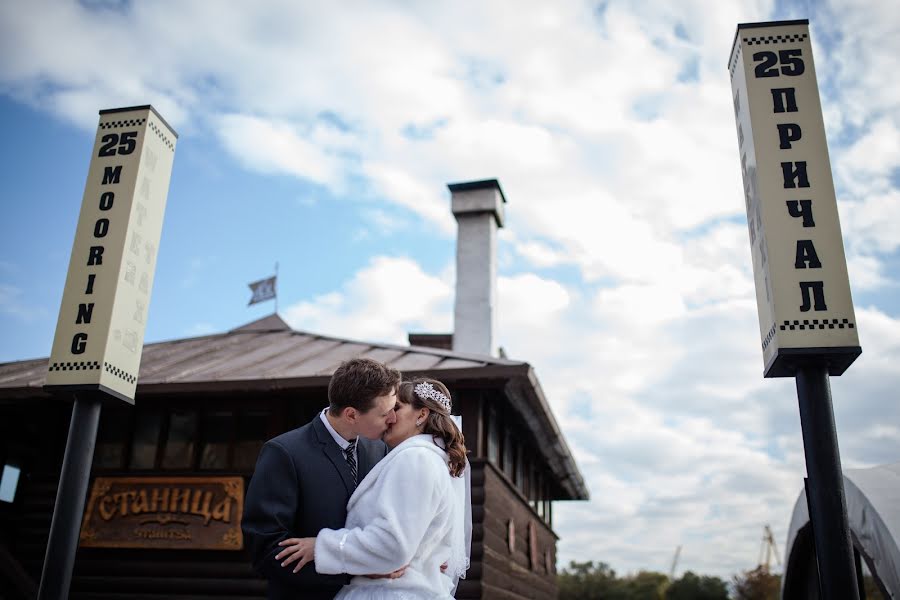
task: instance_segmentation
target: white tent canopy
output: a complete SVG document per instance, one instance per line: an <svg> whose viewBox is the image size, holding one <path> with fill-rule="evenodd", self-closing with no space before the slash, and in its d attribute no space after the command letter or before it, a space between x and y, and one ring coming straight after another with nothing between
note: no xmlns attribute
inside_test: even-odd
<svg viewBox="0 0 900 600"><path fill-rule="evenodd" d="M864 469L844 469L844 488L847 505L849 525L854 546L865 560L869 567L891 598L900 598L900 462ZM808 506L805 491L801 491L794 508L787 540L785 565L791 565L790 557L798 540L798 534L809 522ZM786 570L782 585L787 581L790 574Z"/></svg>

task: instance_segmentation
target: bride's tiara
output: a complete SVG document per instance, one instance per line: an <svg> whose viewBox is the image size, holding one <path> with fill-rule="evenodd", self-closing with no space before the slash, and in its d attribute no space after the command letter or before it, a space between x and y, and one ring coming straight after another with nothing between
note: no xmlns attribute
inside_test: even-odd
<svg viewBox="0 0 900 600"><path fill-rule="evenodd" d="M449 413L451 412L451 402L449 398L438 390L436 390L432 384L428 382L421 382L414 386L414 391L420 398L425 399L429 398L434 400L437 402Z"/></svg>

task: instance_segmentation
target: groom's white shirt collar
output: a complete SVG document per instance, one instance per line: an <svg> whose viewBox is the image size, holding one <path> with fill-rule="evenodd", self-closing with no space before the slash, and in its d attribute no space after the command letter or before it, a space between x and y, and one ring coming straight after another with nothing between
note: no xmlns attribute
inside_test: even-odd
<svg viewBox="0 0 900 600"><path fill-rule="evenodd" d="M320 413L320 417L326 428L334 439L343 452L346 450L350 443L350 442L343 438L333 427L328 419L326 414L328 409L326 408ZM354 459L356 457L358 465L358 445L354 450ZM357 440L358 442L358 435Z"/></svg>

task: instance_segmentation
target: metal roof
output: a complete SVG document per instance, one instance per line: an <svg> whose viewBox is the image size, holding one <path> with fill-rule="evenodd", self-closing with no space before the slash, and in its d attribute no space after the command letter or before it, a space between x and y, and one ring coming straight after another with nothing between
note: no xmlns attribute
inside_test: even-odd
<svg viewBox="0 0 900 600"><path fill-rule="evenodd" d="M357 357L371 357L403 372L427 372L448 383L465 380L474 381L490 378L504 383L504 391L539 442L540 450L557 476L567 497L573 499L588 499L588 490L555 421L531 366L524 362L421 346L406 346L356 341L293 330L278 315L271 315L225 333L146 344L143 348L137 393L141 395L184 392L224 390L267 390L325 386L332 373L343 361ZM0 363L0 400L47 395L42 390L48 367L48 358Z"/></svg>
<svg viewBox="0 0 900 600"><path fill-rule="evenodd" d="M369 343L307 333L293 330L277 315L271 315L226 333L146 344L143 350L139 374L139 385L211 382L295 379L331 375L341 362L353 357L369 357L402 371L431 371L447 369L476 368L492 365L520 365L524 363L490 357L464 354L433 348ZM43 386L49 359L43 358L0 364L0 388L39 388Z"/></svg>

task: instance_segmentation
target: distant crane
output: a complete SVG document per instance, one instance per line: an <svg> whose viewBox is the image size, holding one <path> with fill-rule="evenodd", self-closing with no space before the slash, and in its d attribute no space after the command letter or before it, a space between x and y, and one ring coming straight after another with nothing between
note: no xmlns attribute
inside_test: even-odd
<svg viewBox="0 0 900 600"><path fill-rule="evenodd" d="M678 545L674 554L671 566L669 573L669 580L670 582L674 581L674 576L677 564L679 559L682 546Z"/></svg>
<svg viewBox="0 0 900 600"><path fill-rule="evenodd" d="M770 527L767 523L764 528L758 563L759 567L764 567L767 572L769 571L772 556L774 555L777 566L781 567L780 557L774 537ZM763 554L765 551L765 563L763 563Z"/></svg>

